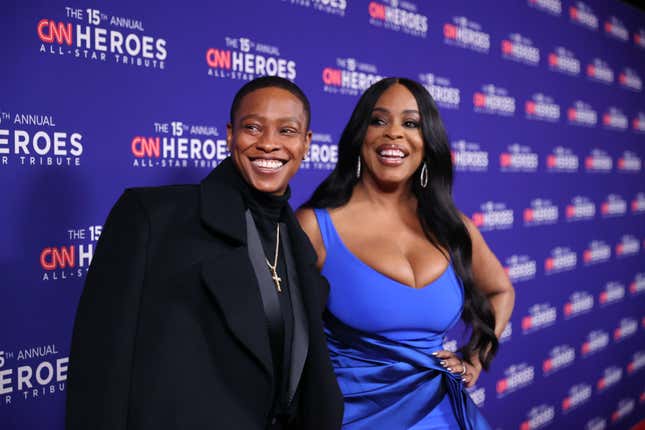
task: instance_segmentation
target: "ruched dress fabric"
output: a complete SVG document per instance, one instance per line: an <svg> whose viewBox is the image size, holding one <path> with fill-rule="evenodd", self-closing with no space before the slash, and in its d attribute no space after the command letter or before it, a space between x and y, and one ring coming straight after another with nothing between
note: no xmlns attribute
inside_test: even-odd
<svg viewBox="0 0 645 430"><path fill-rule="evenodd" d="M325 330L331 359L344 399L345 409L342 429L353 430L397 430L401 429L428 430L490 430L489 426L467 393L460 377L445 370L431 353L441 350L445 333L459 320L463 305L463 288L451 265L434 281L420 289L415 289L385 276L356 257L343 243L326 209L315 209L326 252L326 257L322 272L331 285L325 316Z"/></svg>

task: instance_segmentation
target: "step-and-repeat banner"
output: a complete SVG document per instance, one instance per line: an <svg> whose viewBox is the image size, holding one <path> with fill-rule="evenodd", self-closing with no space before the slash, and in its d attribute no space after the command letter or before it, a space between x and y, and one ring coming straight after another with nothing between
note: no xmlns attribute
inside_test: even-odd
<svg viewBox="0 0 645 430"><path fill-rule="evenodd" d="M645 153L645 14L614 0L450 0L253 0L173 3L112 1L97 7L94 2L28 1L5 4L0 19L2 38L0 78L0 428L63 430L70 334L80 291L107 213L125 187L197 182L226 157L225 130L232 95L244 82L260 75L278 75L295 81L311 97L314 135L310 151L293 183L293 206L302 203L337 162L337 140L361 92L383 76L404 76L421 81L436 99L450 135L456 173L455 198L461 210L472 218L508 272L518 293L515 310L490 373L484 373L471 393L495 429L625 429L645 416L645 179L642 164ZM446 348L457 348L462 331L455 331L445 341Z"/></svg>

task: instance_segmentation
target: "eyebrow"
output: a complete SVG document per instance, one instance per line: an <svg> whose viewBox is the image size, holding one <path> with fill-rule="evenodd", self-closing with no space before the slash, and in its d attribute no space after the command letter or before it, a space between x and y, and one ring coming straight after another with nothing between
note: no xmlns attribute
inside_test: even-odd
<svg viewBox="0 0 645 430"><path fill-rule="evenodd" d="M401 113L406 114L415 114L419 115L420 114L418 110L412 109L408 109L410 110L405 110ZM374 111L378 111L386 113L390 113L390 111L388 109L380 107L374 107L373 109L373 113Z"/></svg>
<svg viewBox="0 0 645 430"><path fill-rule="evenodd" d="M301 122L298 118L294 117L281 117L283 118L279 118L275 119L275 121L282 122L287 121L291 121L296 123L301 126ZM262 119L266 119L266 117L256 114L249 114L239 118L240 123L241 122L247 119L255 118Z"/></svg>

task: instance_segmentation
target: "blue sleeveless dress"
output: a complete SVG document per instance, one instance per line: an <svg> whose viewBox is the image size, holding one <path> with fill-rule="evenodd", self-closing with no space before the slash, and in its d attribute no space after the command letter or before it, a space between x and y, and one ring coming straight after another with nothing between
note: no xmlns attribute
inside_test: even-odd
<svg viewBox="0 0 645 430"><path fill-rule="evenodd" d="M442 349L443 335L460 319L463 303L463 287L450 264L440 277L422 289L414 289L383 275L360 260L344 245L335 228L326 209L315 209L316 215L326 250L326 258L322 272L331 285L325 318L325 330L331 359L345 403L343 429L396 430L400 429L429 430L490 430L489 426L466 392L460 377L447 372L431 353Z"/></svg>

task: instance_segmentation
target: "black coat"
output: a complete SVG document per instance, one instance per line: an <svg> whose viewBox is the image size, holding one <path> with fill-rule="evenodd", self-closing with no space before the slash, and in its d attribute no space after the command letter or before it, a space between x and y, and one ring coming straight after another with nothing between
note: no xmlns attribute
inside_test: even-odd
<svg viewBox="0 0 645 430"><path fill-rule="evenodd" d="M274 381L267 325L256 278L249 259L246 244L245 206L241 194L226 182L227 169L234 168L230 162L217 168L199 185L130 189L123 194L108 217L89 271L77 313L71 347L67 394L67 430L264 429L270 423ZM327 286L315 267L315 252L289 208L287 220L306 318L309 342L299 384L299 398L294 428L327 430L340 428L342 417L342 398L329 360L321 320Z"/></svg>

